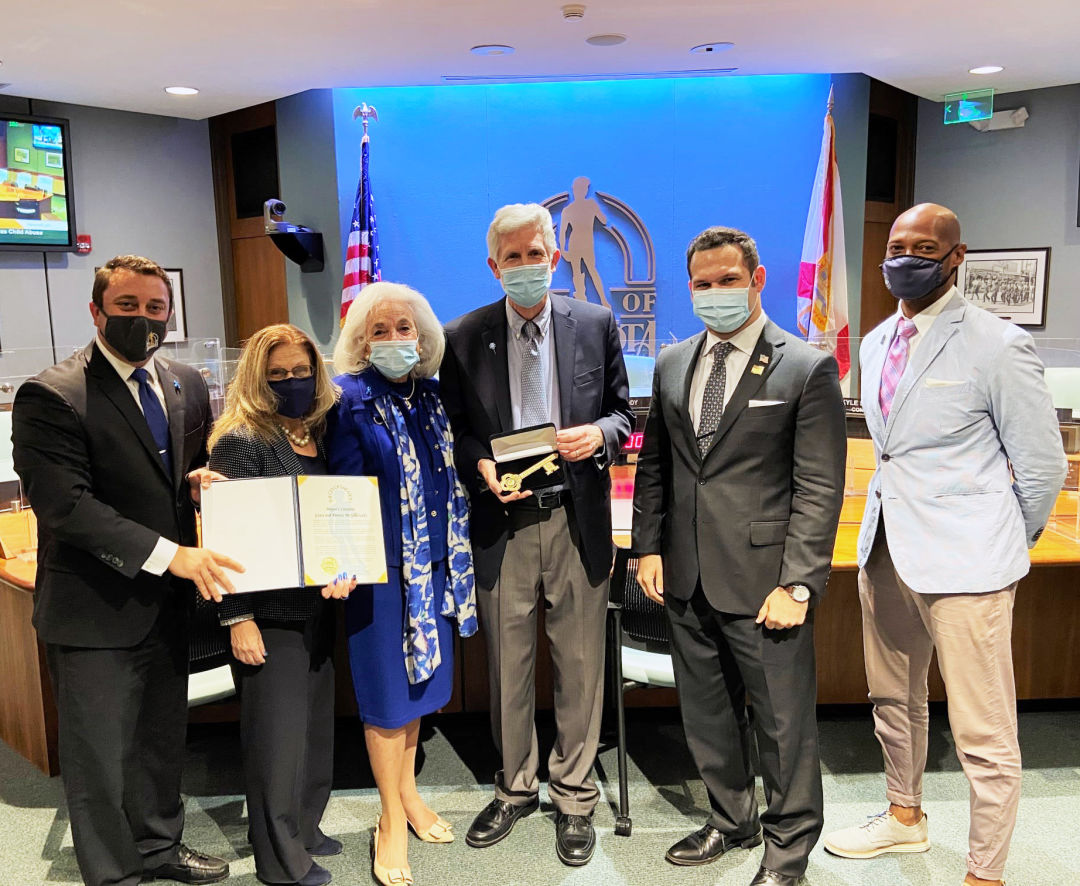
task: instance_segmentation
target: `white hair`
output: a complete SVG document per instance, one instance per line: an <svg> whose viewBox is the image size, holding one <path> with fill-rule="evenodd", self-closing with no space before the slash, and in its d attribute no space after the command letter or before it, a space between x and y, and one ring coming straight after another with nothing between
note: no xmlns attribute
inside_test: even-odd
<svg viewBox="0 0 1080 886"><path fill-rule="evenodd" d="M442 326L424 296L407 285L388 282L378 282L367 285L352 302L347 313L345 323L335 347L333 357L335 369L340 373L356 374L371 365L363 355L369 340L369 318L373 310L383 302L394 301L406 304L411 308L418 332L420 360L410 373L413 377L432 378L438 370L444 353L445 343Z"/></svg>
<svg viewBox="0 0 1080 886"><path fill-rule="evenodd" d="M489 257L492 261L498 261L498 250L501 236L525 228L536 228L542 233L548 256L552 256L556 250L556 240L552 216L546 208L536 203L523 204L519 203L504 206L496 212L487 232L487 245Z"/></svg>

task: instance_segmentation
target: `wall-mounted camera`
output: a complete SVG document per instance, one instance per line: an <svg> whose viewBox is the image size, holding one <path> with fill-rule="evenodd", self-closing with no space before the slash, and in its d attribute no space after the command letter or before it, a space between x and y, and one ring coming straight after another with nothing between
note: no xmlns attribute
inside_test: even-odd
<svg viewBox="0 0 1080 886"><path fill-rule="evenodd" d="M324 267L324 255L322 234L304 226L289 223L282 220L287 208L284 202L277 198L265 200L263 214L265 231L271 238L279 250L288 258L299 265L302 272L315 272L322 271Z"/></svg>

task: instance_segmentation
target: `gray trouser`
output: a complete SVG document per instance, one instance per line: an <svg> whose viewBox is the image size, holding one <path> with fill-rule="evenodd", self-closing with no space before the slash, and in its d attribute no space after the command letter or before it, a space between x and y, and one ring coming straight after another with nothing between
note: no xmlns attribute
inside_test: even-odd
<svg viewBox="0 0 1080 886"><path fill-rule="evenodd" d="M543 602L554 677L554 701L557 736L549 758L549 798L562 813L589 815L600 796L590 774L597 753L602 706L607 580L590 583L578 549L579 537L570 506L548 511L517 506L511 514L510 534L498 580L492 589L478 589L478 603L488 651L493 738L504 763L495 780L496 798L522 806L538 794L538 748L534 720L538 606Z"/></svg>

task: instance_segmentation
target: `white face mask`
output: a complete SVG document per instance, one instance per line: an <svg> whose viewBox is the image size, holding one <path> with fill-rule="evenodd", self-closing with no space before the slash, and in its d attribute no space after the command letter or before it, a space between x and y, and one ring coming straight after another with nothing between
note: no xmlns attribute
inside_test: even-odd
<svg viewBox="0 0 1080 886"><path fill-rule="evenodd" d="M553 274L547 261L538 264L524 265L506 269L500 269L500 282L505 293L509 299L522 308L529 309L540 303L549 290Z"/></svg>

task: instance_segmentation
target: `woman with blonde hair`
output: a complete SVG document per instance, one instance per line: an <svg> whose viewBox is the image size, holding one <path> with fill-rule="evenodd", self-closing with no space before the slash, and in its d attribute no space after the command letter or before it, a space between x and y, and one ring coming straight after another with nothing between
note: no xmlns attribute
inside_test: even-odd
<svg viewBox="0 0 1080 886"><path fill-rule="evenodd" d="M385 885L413 883L407 852L408 828L426 843L451 843L452 827L428 807L416 790L415 767L420 718L446 705L452 693L454 622L461 637L476 632L475 597L466 500L454 466L452 436L434 376L445 350L442 328L424 297L405 285L378 282L365 287L351 305L334 356L342 396L332 414L326 440L331 473L375 475L379 480L383 530L387 559L387 581L354 594L346 606L346 630L355 691L369 755L382 806L372 845L374 875Z"/></svg>
<svg viewBox="0 0 1080 886"><path fill-rule="evenodd" d="M341 579L323 589L295 588L227 596L218 607L221 624L229 626L241 712L241 734L249 824L249 839L254 851L257 877L264 883L292 883L313 886L329 883L332 876L313 858L341 853L342 843L322 833L319 825L330 795L333 758L334 675L332 657L334 614L326 599L347 597L356 582ZM231 479L328 473L323 439L327 416L340 394L310 338L294 325L278 324L259 329L245 345L221 415L209 438L211 468Z"/></svg>

